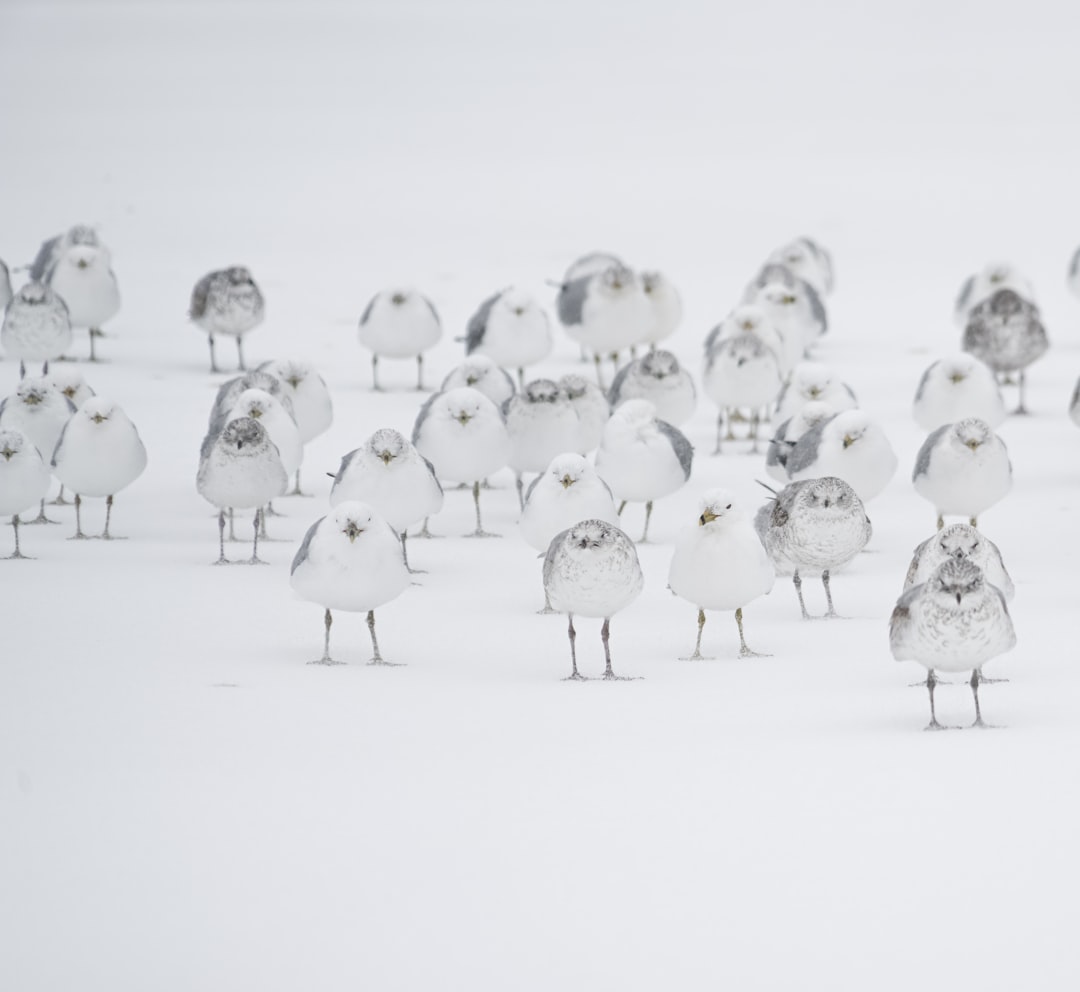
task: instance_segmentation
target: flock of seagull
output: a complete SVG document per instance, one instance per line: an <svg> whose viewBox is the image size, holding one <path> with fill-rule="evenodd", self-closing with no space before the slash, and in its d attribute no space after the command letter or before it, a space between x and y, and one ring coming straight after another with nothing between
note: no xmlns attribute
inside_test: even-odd
<svg viewBox="0 0 1080 992"><path fill-rule="evenodd" d="M643 541L656 503L688 484L695 452L681 428L695 411L699 383L661 343L680 325L681 297L663 272L637 272L614 254L595 252L573 262L557 286L557 322L595 365L595 381L581 374L528 379L525 371L550 355L555 341L548 313L529 293L512 286L484 300L465 328L463 360L419 407L410 437L384 426L343 457L330 493L330 511L310 527L292 561L291 584L298 595L323 607L323 664L335 664L329 645L334 610L366 613L375 664L385 664L375 634L375 611L410 586L407 533L429 537L428 521L442 509L444 484L472 488L476 538L485 538L480 501L487 478L508 466L515 474L522 538L542 556L543 612L567 613L572 680L586 680L577 667L575 616L601 618L606 680L617 680L609 647L610 619L639 596L644 584L635 543L621 526L628 503L644 504ZM816 342L828 329L826 300L835 282L831 254L810 238L798 238L772 251L747 285L743 297L705 339L700 387L717 408L716 453L733 440L764 448L764 470L776 484L755 514L721 488L702 493L695 522L680 532L670 560L668 588L697 609L697 660L708 611L734 613L742 656L753 656L745 637L744 609L772 589L777 575L791 576L804 619L803 577L821 577L829 618L836 617L829 577L863 551L873 533L866 507L892 479L899 462L882 428L858 406L855 392L827 366L810 358ZM913 486L933 507L938 533L917 548L890 622L891 653L926 667L932 729L940 729L933 700L939 672L969 672L977 726L984 726L979 698L983 664L1014 647L1015 634L1006 602L1015 591L997 547L977 529L979 515L1006 496L1013 482L1009 456L995 430L1007 417L1000 386L1013 374L1019 377L1019 412L1025 411L1024 372L1049 346L1028 281L1010 265L994 264L968 278L957 299L955 317L963 332L963 351L930 364L918 385L912 413L927 436L914 465ZM1 347L21 364L19 385L0 405L0 514L12 517L18 559L20 515L37 507L42 522L52 477L75 496L76 538L84 539L81 504L86 497L105 498L104 540L109 538L114 497L143 473L148 458L138 432L118 404L94 394L77 368L57 362L72 345L72 328L87 327L93 362L102 326L119 310L120 298L108 250L92 228L78 226L44 243L17 293L0 262ZM331 428L334 404L323 377L307 362L279 359L246 369L242 341L264 318L264 299L249 270L239 266L208 273L193 288L188 317L208 336L211 370L219 371L215 339L234 337L240 374L222 384L210 411L195 482L198 492L218 510L219 564L226 564L225 535L233 537L236 511L252 511L252 565L274 499L299 489L304 445ZM375 295L359 320L359 340L371 353L373 390L380 391L380 360L415 360L418 390L424 389L424 355L443 335L433 303L413 288L391 288ZM1069 266L1069 286L1080 296L1080 250ZM1080 383L1069 413L1080 424Z"/></svg>

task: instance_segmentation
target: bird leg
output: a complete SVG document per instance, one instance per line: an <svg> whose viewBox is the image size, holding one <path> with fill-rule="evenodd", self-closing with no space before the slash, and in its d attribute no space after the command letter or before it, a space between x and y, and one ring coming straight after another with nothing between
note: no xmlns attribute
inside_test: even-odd
<svg viewBox="0 0 1080 992"><path fill-rule="evenodd" d="M972 676L970 682L974 700L976 717L971 727L988 728L992 727L992 725L985 723L982 717L978 692L979 684L983 680L978 669L973 669Z"/></svg>
<svg viewBox="0 0 1080 992"><path fill-rule="evenodd" d="M88 537L82 532L81 525L81 497L77 492L74 501L76 517L77 527L76 533L72 539L85 539Z"/></svg>
<svg viewBox="0 0 1080 992"><path fill-rule="evenodd" d="M523 389L525 384L524 375L524 368L520 366L517 369L519 384L519 388Z"/></svg>
<svg viewBox="0 0 1080 992"><path fill-rule="evenodd" d="M752 442L751 453L756 454L759 452L758 439L758 433L760 421L760 413L755 409L751 415L749 433L749 437Z"/></svg>
<svg viewBox="0 0 1080 992"><path fill-rule="evenodd" d="M416 538L424 538L429 539L440 538L444 535L436 535L431 533L428 527L430 517L425 517L423 523L422 529L417 534L413 535Z"/></svg>
<svg viewBox="0 0 1080 992"><path fill-rule="evenodd" d="M331 611L328 607L325 611L324 622L325 633L324 640L324 653L322 658L308 662L308 664L320 664L330 666L334 665L345 664L331 658L329 648L332 619Z"/></svg>
<svg viewBox="0 0 1080 992"><path fill-rule="evenodd" d="M924 683L915 683L918 684L925 684L928 689L931 714L931 719L925 730L939 730L952 729L942 724L937 720L935 707L934 692L936 687L939 682L933 669L928 669L927 678Z"/></svg>
<svg viewBox="0 0 1080 992"><path fill-rule="evenodd" d="M254 522L254 538L253 542L252 555L247 563L252 565L259 564L268 564L257 557L257 547L261 529L265 538L265 522L262 507L255 510Z"/></svg>
<svg viewBox="0 0 1080 992"><path fill-rule="evenodd" d="M400 536L404 564L409 574L427 574L426 570L413 569L409 564L407 550L407 534L404 529Z"/></svg>
<svg viewBox="0 0 1080 992"><path fill-rule="evenodd" d="M267 503L264 511L267 516L287 516L279 512L273 507L272 500ZM266 535L264 530L263 537L266 540Z"/></svg>
<svg viewBox="0 0 1080 992"><path fill-rule="evenodd" d="M644 529L643 534L638 543L648 543L648 531L653 505L653 500L647 500L645 506L646 512Z"/></svg>
<svg viewBox="0 0 1080 992"><path fill-rule="evenodd" d="M594 353L594 360L598 384L600 388L606 391L606 389L603 378L601 359L600 355L598 353Z"/></svg>
<svg viewBox="0 0 1080 992"><path fill-rule="evenodd" d="M718 412L717 422L716 445L713 454L718 455L722 453L722 435L724 420L724 413L722 407L719 413Z"/></svg>
<svg viewBox="0 0 1080 992"><path fill-rule="evenodd" d="M299 496L303 497L313 495L302 492L301 488L300 477L301 469L298 467L295 474L294 488L285 495L291 496Z"/></svg>
<svg viewBox="0 0 1080 992"><path fill-rule="evenodd" d="M698 620L697 637L694 652L689 656L681 658L680 660L706 660L700 652L700 648L704 626L706 621L705 611L699 607L698 616Z"/></svg>
<svg viewBox="0 0 1080 992"><path fill-rule="evenodd" d="M602 679L609 681L625 681L634 680L638 677L623 676L617 675L613 672L609 645L609 630L610 618L605 618L601 630L601 637L604 649L605 659L605 671Z"/></svg>
<svg viewBox="0 0 1080 992"><path fill-rule="evenodd" d="M220 370L216 362L215 345L215 340L212 334L208 335L211 366L211 373L218 373Z"/></svg>
<svg viewBox="0 0 1080 992"><path fill-rule="evenodd" d="M90 327L89 332L90 351L89 362L98 362L95 348L96 338L104 336L104 332L98 328Z"/></svg>
<svg viewBox="0 0 1080 992"><path fill-rule="evenodd" d="M246 367L243 354L242 335L237 335L236 339L237 343L238 363L238 367L240 371L246 371Z"/></svg>
<svg viewBox="0 0 1080 992"><path fill-rule="evenodd" d="M19 370L20 374L19 375L20 381L25 378L26 374L26 369L24 360L20 360Z"/></svg>
<svg viewBox="0 0 1080 992"><path fill-rule="evenodd" d="M1006 683L1010 680L1003 678L988 678L982 675L981 669L975 669L974 673L978 678L978 682L981 684L991 684Z"/></svg>
<svg viewBox="0 0 1080 992"><path fill-rule="evenodd" d="M235 542L237 539L235 535L234 522L235 517L234 508L230 507L228 512L229 528L229 542Z"/></svg>
<svg viewBox="0 0 1080 992"><path fill-rule="evenodd" d="M545 587L545 601L543 609L537 611L538 615L549 615L557 612L551 606L548 590Z"/></svg>
<svg viewBox="0 0 1080 992"><path fill-rule="evenodd" d="M218 522L219 532L219 547L220 555L218 560L213 564L221 565L230 563L225 554L224 547L225 517L225 512L223 508L219 510Z"/></svg>
<svg viewBox="0 0 1080 992"><path fill-rule="evenodd" d="M1021 415L1027 415L1029 412L1025 405L1026 381L1026 375L1025 370L1021 369L1019 373L1019 400L1018 405L1014 413Z"/></svg>
<svg viewBox="0 0 1080 992"><path fill-rule="evenodd" d="M109 494L106 499L106 512L104 528L102 534L100 535L102 539L106 540L123 539L113 537L109 532L109 528L114 496Z"/></svg>
<svg viewBox="0 0 1080 992"><path fill-rule="evenodd" d="M732 441L736 440L736 436L733 427L734 421L742 419L740 412L737 408L729 408L727 422L727 431L723 440Z"/></svg>
<svg viewBox="0 0 1080 992"><path fill-rule="evenodd" d="M808 620L813 619L806 609L802 591L802 580L797 568L793 574L793 583L797 593L803 619Z"/></svg>
<svg viewBox="0 0 1080 992"><path fill-rule="evenodd" d="M576 660L576 648L575 644L576 638L576 632L573 623L573 615L569 614L569 620L568 633L570 644L572 663L572 674L563 680L582 681L590 680L588 678L581 675L578 670Z"/></svg>
<svg viewBox="0 0 1080 992"><path fill-rule="evenodd" d="M741 657L768 657L771 655L755 652L748 648L745 640L743 626L742 607L735 610L735 617L739 633L741 645L739 655Z"/></svg>
<svg viewBox="0 0 1080 992"><path fill-rule="evenodd" d="M378 355L373 353L372 358L372 369L373 391L382 391L378 381Z"/></svg>
<svg viewBox="0 0 1080 992"><path fill-rule="evenodd" d="M60 522L47 517L45 513L45 501L43 497L40 503L39 513L37 517L26 523L29 524L56 524Z"/></svg>
<svg viewBox="0 0 1080 992"><path fill-rule="evenodd" d="M493 537L498 537L501 535L486 532L482 529L480 509L480 482L476 481L473 485L473 493L476 517L476 529L472 534L467 536L480 538Z"/></svg>
<svg viewBox="0 0 1080 992"><path fill-rule="evenodd" d="M519 508L522 512L524 509L524 490L522 473L518 472L515 475L515 483L517 494L519 498Z"/></svg>
<svg viewBox="0 0 1080 992"><path fill-rule="evenodd" d="M15 546L14 553L4 560L21 559L29 557L24 555L20 552L19 539L19 526L20 522L18 514L14 514L12 518L12 525L14 532L14 538Z"/></svg>
<svg viewBox="0 0 1080 992"><path fill-rule="evenodd" d="M424 391L423 380L423 356L422 353L417 355L417 391Z"/></svg>
<svg viewBox="0 0 1080 992"><path fill-rule="evenodd" d="M70 505L68 500L64 499L64 491L65 487L62 483L57 497L51 501L49 505L61 506L66 505Z"/></svg>
<svg viewBox="0 0 1080 992"><path fill-rule="evenodd" d="M617 516L621 517L621 515L627 504L629 500L623 499L621 502L617 510Z"/></svg>
<svg viewBox="0 0 1080 992"><path fill-rule="evenodd" d="M370 665L375 665L395 667L402 663L388 662L383 659L379 650L378 644L375 631L375 619L374 610L369 610L367 616L367 623L374 653L372 659L367 663Z"/></svg>
<svg viewBox="0 0 1080 992"><path fill-rule="evenodd" d="M830 571L827 569L822 572L822 580L826 595L827 603L827 611L824 618L839 618L840 616L835 610L832 598L830 584Z"/></svg>

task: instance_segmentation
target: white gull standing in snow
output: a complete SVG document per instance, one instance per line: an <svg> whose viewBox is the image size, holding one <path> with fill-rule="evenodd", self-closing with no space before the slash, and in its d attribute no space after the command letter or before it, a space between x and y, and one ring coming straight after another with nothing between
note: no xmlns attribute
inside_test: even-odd
<svg viewBox="0 0 1080 992"><path fill-rule="evenodd" d="M267 372L280 381L291 402L291 412L295 420L302 446L329 430L333 420L333 404L329 389L323 377L307 362L289 359L278 359L262 363L257 370ZM296 470L295 485L289 495L302 495L300 487L300 469Z"/></svg>
<svg viewBox="0 0 1080 992"><path fill-rule="evenodd" d="M641 543L647 542L653 502L676 491L690 478L693 455L692 445L678 429L656 418L654 405L645 400L629 400L613 412L605 427L595 461L597 471L611 489L616 499L621 501L620 515L627 502L645 502L645 522Z"/></svg>
<svg viewBox="0 0 1080 992"><path fill-rule="evenodd" d="M504 403L502 411L511 443L511 450L508 462L515 475L520 507L524 507L523 476L525 472L542 472L557 454L573 450L578 440L579 426L578 416L566 395L552 379L537 379L528 383Z"/></svg>
<svg viewBox="0 0 1080 992"><path fill-rule="evenodd" d="M806 403L815 401L828 403L837 412L857 408L858 404L854 391L842 381L832 368L824 363L805 361L797 364L792 370L789 378L777 396L776 421L782 422L795 415Z"/></svg>
<svg viewBox="0 0 1080 992"><path fill-rule="evenodd" d="M648 344L652 349L661 341L671 336L677 329L682 319L682 304L680 295L674 285L663 273L653 270L643 270L639 274L642 289L648 308L648 317L638 343Z"/></svg>
<svg viewBox="0 0 1080 992"><path fill-rule="evenodd" d="M147 462L146 450L135 426L119 406L107 398L95 396L87 400L67 421L57 442L51 461L53 472L59 481L73 491L77 527L74 539L86 539L81 527L81 506L84 497L104 497L106 508L102 539L114 539L109 530L115 495L136 480L145 469Z"/></svg>
<svg viewBox="0 0 1080 992"><path fill-rule="evenodd" d="M263 564L256 554L263 507L274 498L284 493L288 477L278 452L267 431L258 420L247 416L230 421L218 432L209 432L203 441L196 481L197 490L209 502L218 508L220 555L216 564L229 564L224 551L225 509L255 509L252 555L247 564Z"/></svg>
<svg viewBox="0 0 1080 992"><path fill-rule="evenodd" d="M937 517L937 528L942 529L946 515L959 515L969 518L970 525L977 526L977 516L1001 500L1012 488L1012 468L1004 442L992 430L986 422L977 418L968 418L953 424L943 425L929 435L919 450L912 478L916 491L935 506Z"/></svg>
<svg viewBox="0 0 1080 992"><path fill-rule="evenodd" d="M543 581L547 600L555 611L568 614L568 632L573 670L567 680L582 681L587 679L578 670L576 655L576 632L573 621L575 615L602 619L601 636L605 658L604 680L627 680L626 676L616 675L613 670L609 642L610 618L640 595L644 582L634 543L617 526L598 519L586 519L559 533L551 540L543 564Z"/></svg>
<svg viewBox="0 0 1080 992"><path fill-rule="evenodd" d="M697 638L694 651L687 660L702 660L700 649L706 610L734 611L740 639L740 657L760 656L747 647L743 627L743 607L772 589L775 579L774 569L752 523L729 492L723 489L711 489L703 495L699 508L700 513L694 524L683 529L678 536L669 568L668 585L672 592L698 608Z"/></svg>
<svg viewBox="0 0 1080 992"><path fill-rule="evenodd" d="M898 468L898 459L883 429L863 411L856 409L844 411L810 429L798 440L788 456L786 470L791 481L830 476L838 477L850 484L864 504L882 492Z"/></svg>
<svg viewBox="0 0 1080 992"><path fill-rule="evenodd" d="M423 352L434 346L442 336L441 322L433 303L418 290L403 287L384 290L376 294L368 303L359 321L359 343L372 352L372 371L373 389L381 391L378 375L379 358L415 358L417 365L417 390L423 390Z"/></svg>
<svg viewBox="0 0 1080 992"><path fill-rule="evenodd" d="M483 353L500 366L517 370L519 382L524 384L524 368L546 359L553 349L553 337L548 314L530 294L520 288L512 286L487 298L468 321L465 342L466 354Z"/></svg>
<svg viewBox="0 0 1080 992"><path fill-rule="evenodd" d="M400 536L404 561L409 571L406 541L406 528L439 512L443 504L443 491L431 462L424 458L404 436L392 428L382 428L377 430L358 448L345 455L335 476L329 499L331 507L346 501L358 501L366 503L379 513Z"/></svg>
<svg viewBox="0 0 1080 992"><path fill-rule="evenodd" d="M987 422L992 429L1000 426L1007 416L1001 392L993 372L988 366L971 354L963 352L937 360L925 370L918 385L913 403L913 413L916 423L927 432L968 417L977 417Z"/></svg>
<svg viewBox="0 0 1080 992"><path fill-rule="evenodd" d="M0 516L11 516L14 533L14 553L6 557L10 559L24 558L19 546L19 514L38 505L48 491L51 476L37 449L26 435L15 429L0 429Z"/></svg>
<svg viewBox="0 0 1080 992"><path fill-rule="evenodd" d="M612 410L629 399L644 399L654 403L657 418L678 427L690 419L696 406L696 389L692 375L682 367L674 354L665 350L654 350L620 368L607 394Z"/></svg>
<svg viewBox="0 0 1080 992"><path fill-rule="evenodd" d="M233 266L226 269L212 271L200 279L193 288L188 315L193 323L207 333L210 353L211 371L218 372L215 350L215 336L223 335L235 338L237 347L238 369L246 370L243 352L243 337L264 320L264 298L249 270L241 266Z"/></svg>
<svg viewBox="0 0 1080 992"><path fill-rule="evenodd" d="M978 530L967 523L955 523L945 527L916 547L904 583L904 591L927 581L945 561L954 559L970 561L982 570L987 581L999 589L1008 601L1014 597L1014 584L1007 570L997 545Z"/></svg>
<svg viewBox="0 0 1080 992"><path fill-rule="evenodd" d="M411 584L398 536L388 522L369 505L361 501L349 500L336 505L330 514L321 518L309 528L292 562L290 580L292 587L301 597L324 607L324 654L315 664L338 664L331 657L329 644L333 609L366 613L373 654L370 665L392 665L381 657L375 631L375 609L394 599Z"/></svg>
<svg viewBox="0 0 1080 992"><path fill-rule="evenodd" d="M66 304L49 286L39 282L29 282L19 290L7 305L0 328L0 344L8 356L19 359L20 374L25 375L25 361L48 363L52 359L59 359L70 345L72 337L71 325Z"/></svg>
<svg viewBox="0 0 1080 992"><path fill-rule="evenodd" d="M481 480L509 464L511 443L501 411L490 399L471 387L461 387L433 395L422 407L414 423L412 442L419 453L431 462L439 479L452 482L471 483L476 515L476 529L469 537L498 537L484 531L481 522L479 493Z"/></svg>
<svg viewBox="0 0 1080 992"><path fill-rule="evenodd" d="M723 440L736 440L733 425L737 419L749 419L749 438L752 442L752 451L757 451L759 428L762 419L775 399L781 385L780 367L777 355L761 338L749 331L729 337L719 337L707 352L703 377L704 391L718 407L715 454L721 454Z"/></svg>

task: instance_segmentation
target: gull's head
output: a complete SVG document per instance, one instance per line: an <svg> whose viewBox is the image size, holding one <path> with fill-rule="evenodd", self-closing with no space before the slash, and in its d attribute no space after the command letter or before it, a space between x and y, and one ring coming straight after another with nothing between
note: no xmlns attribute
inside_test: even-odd
<svg viewBox="0 0 1080 992"><path fill-rule="evenodd" d="M245 416L241 416L229 421L222 432L220 444L236 453L252 454L268 443L268 436L262 425L256 420Z"/></svg>
<svg viewBox="0 0 1080 992"><path fill-rule="evenodd" d="M765 312L759 305L747 304L738 307L730 314L729 319L733 324L736 330L743 333L758 333L763 327L767 320Z"/></svg>
<svg viewBox="0 0 1080 992"><path fill-rule="evenodd" d="M584 550L598 550L613 542L615 535L615 529L612 525L598 519L589 519L578 522L570 529L567 539L569 545L573 548Z"/></svg>
<svg viewBox="0 0 1080 992"><path fill-rule="evenodd" d="M376 431L368 441L368 449L387 466L394 460L404 454L408 447L408 443L404 436L396 430L389 428L383 428Z"/></svg>
<svg viewBox="0 0 1080 992"><path fill-rule="evenodd" d="M374 520L373 511L369 505L360 501L344 501L334 508L330 516L331 523L333 530L343 534L352 545L361 534L372 527Z"/></svg>
<svg viewBox="0 0 1080 992"><path fill-rule="evenodd" d="M234 407L238 415L259 419L268 414L277 405L274 397L269 393L260 389L246 389L239 397Z"/></svg>
<svg viewBox="0 0 1080 992"><path fill-rule="evenodd" d="M591 467L585 458L575 453L565 453L556 456L548 466L547 474L566 491L589 474Z"/></svg>
<svg viewBox="0 0 1080 992"><path fill-rule="evenodd" d="M953 425L952 434L958 443L974 452L993 438L993 431L986 422L978 418L967 418L957 422Z"/></svg>
<svg viewBox="0 0 1080 992"><path fill-rule="evenodd" d="M927 589L938 603L952 608L953 604L957 607L962 606L966 598L981 592L985 582L982 570L970 561L961 559L950 559L941 565L927 583Z"/></svg>
<svg viewBox="0 0 1080 992"><path fill-rule="evenodd" d="M614 264L604 269L595 281L603 295L614 297L622 295L633 289L636 283L636 278L632 270L622 264Z"/></svg>
<svg viewBox="0 0 1080 992"><path fill-rule="evenodd" d="M561 377L558 383L570 400L575 400L583 398L589 390L590 382L584 377L575 373L571 373Z"/></svg>
<svg viewBox="0 0 1080 992"><path fill-rule="evenodd" d="M956 354L940 360L937 364L935 371L940 378L954 385L959 385L967 380L973 373L977 360L969 354Z"/></svg>
<svg viewBox="0 0 1080 992"><path fill-rule="evenodd" d="M869 418L860 410L849 410L837 415L831 420L825 430L831 433L833 437L839 440L843 449L847 450L864 438L871 426Z"/></svg>
<svg viewBox="0 0 1080 992"><path fill-rule="evenodd" d="M702 497L699 504L698 526L707 527L725 519L738 511L737 505L732 495L728 490L721 488L715 488L707 491Z"/></svg>
<svg viewBox="0 0 1080 992"><path fill-rule="evenodd" d="M78 412L79 416L83 416L95 424L99 425L108 421L113 417L116 411L115 404L110 400L97 395L86 400Z"/></svg>
<svg viewBox="0 0 1080 992"><path fill-rule="evenodd" d="M969 559L980 551L982 544L982 539L976 529L968 524L958 523L947 526L937 534L937 544L940 550L950 558L961 560Z"/></svg>
<svg viewBox="0 0 1080 992"><path fill-rule="evenodd" d="M391 304L396 307L401 307L406 305L409 301L411 295L409 290L405 289L395 289L387 292L388 298Z"/></svg>
<svg viewBox="0 0 1080 992"><path fill-rule="evenodd" d="M833 383L833 374L831 369L823 363L815 362L801 362L792 370L791 381L792 387L798 395L807 401L820 399L831 387Z"/></svg>
<svg viewBox="0 0 1080 992"><path fill-rule="evenodd" d="M536 379L526 384L522 392L523 397L528 404L554 404L565 398L559 386L555 381L548 379Z"/></svg>
<svg viewBox="0 0 1080 992"><path fill-rule="evenodd" d="M1021 313L1028 304L1021 295L1009 288L1002 288L995 292L989 299L989 309L993 314L1003 317L1009 317Z"/></svg>
<svg viewBox="0 0 1080 992"><path fill-rule="evenodd" d="M523 317L536 309L537 304L530 294L523 290L512 286L504 291L500 296L498 303L512 315L516 317Z"/></svg>
<svg viewBox="0 0 1080 992"><path fill-rule="evenodd" d="M226 272L226 277L230 286L236 287L253 286L254 282L250 272L246 267L240 266L232 266Z"/></svg>
<svg viewBox="0 0 1080 992"><path fill-rule="evenodd" d="M49 396L49 387L39 379L23 379L16 390L16 397L25 405L29 407L36 407L46 402Z"/></svg>
<svg viewBox="0 0 1080 992"><path fill-rule="evenodd" d="M461 387L447 392L442 396L441 407L448 420L456 421L463 429L483 412L485 401L493 406L484 395L469 387Z"/></svg>
<svg viewBox="0 0 1080 992"><path fill-rule="evenodd" d="M670 291L673 288L662 272L655 271L642 271L639 276L643 292L649 297L659 296Z"/></svg>
<svg viewBox="0 0 1080 992"><path fill-rule="evenodd" d="M643 374L662 380L667 377L679 373L680 369L678 360L674 354L668 351L658 349L647 354L642 358L640 368Z"/></svg>
<svg viewBox="0 0 1080 992"><path fill-rule="evenodd" d="M624 402L618 406L612 414L611 420L621 423L630 428L638 430L647 427L656 423L656 406L652 402L642 399L632 399Z"/></svg>
<svg viewBox="0 0 1080 992"><path fill-rule="evenodd" d="M17 298L21 303L32 306L40 305L46 302L51 294L49 288L42 283L34 281L35 282L29 282L20 288L17 294Z"/></svg>
<svg viewBox="0 0 1080 992"><path fill-rule="evenodd" d="M799 492L799 500L809 508L843 513L858 504L858 497L849 484L836 477L827 476L809 481Z"/></svg>
<svg viewBox="0 0 1080 992"><path fill-rule="evenodd" d="M0 430L0 455L4 460L5 463L9 461L24 450L27 443L25 436L20 431L6 430Z"/></svg>
<svg viewBox="0 0 1080 992"><path fill-rule="evenodd" d="M804 431L812 428L823 421L835 415L837 411L831 404L825 401L807 401L793 418L793 424L797 422L801 424Z"/></svg>

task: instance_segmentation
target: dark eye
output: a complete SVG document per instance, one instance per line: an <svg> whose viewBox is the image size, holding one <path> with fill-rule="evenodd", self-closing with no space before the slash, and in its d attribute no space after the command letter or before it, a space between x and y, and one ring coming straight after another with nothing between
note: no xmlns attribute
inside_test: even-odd
<svg viewBox="0 0 1080 992"><path fill-rule="evenodd" d="M726 509L730 510L732 507L731 503L726 506Z"/></svg>

